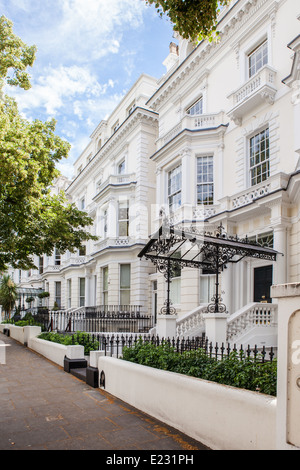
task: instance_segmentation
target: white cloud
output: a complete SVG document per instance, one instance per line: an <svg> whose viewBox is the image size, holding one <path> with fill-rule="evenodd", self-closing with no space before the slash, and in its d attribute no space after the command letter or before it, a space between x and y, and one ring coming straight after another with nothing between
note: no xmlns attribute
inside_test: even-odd
<svg viewBox="0 0 300 470"><path fill-rule="evenodd" d="M56 39L53 45L55 48L58 43L65 56L73 60L80 56L80 61L84 60L84 50L86 54L85 57L87 61L98 59L105 56L118 53L121 47L123 35L124 31L139 28L143 25L143 15L145 11L145 0L60 0L62 18L56 31Z"/></svg>
<svg viewBox="0 0 300 470"><path fill-rule="evenodd" d="M79 109L79 99L84 98L85 101L97 98L106 93L108 89L114 87L114 81L109 79L107 83L101 84L98 81L96 76L89 72L87 68L75 66L67 67L61 66L57 69L47 67L37 79L32 81L32 87L29 91L23 92L20 89L15 91L20 110L24 112L35 109L43 109L49 117L55 117L61 108L63 108L71 99L73 104L69 104L78 115Z"/></svg>

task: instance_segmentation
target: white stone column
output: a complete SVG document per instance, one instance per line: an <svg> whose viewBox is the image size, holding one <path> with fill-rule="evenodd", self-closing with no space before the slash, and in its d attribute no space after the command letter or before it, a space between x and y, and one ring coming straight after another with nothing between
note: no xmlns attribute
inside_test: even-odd
<svg viewBox="0 0 300 470"><path fill-rule="evenodd" d="M274 227L274 250L278 251L279 254L277 256L276 263L274 263L273 278L273 285L279 284L283 284L287 282L287 226L284 224L280 224Z"/></svg>
<svg viewBox="0 0 300 470"><path fill-rule="evenodd" d="M181 162L182 168L182 206L190 208L194 202L194 191L195 187L194 183L192 179L190 179L194 177L194 167L191 154L191 149L188 147L183 150Z"/></svg>
<svg viewBox="0 0 300 470"><path fill-rule="evenodd" d="M107 217L107 237L110 238L114 238L118 236L118 229L117 225L118 215L118 203L115 198L111 198L109 201Z"/></svg>

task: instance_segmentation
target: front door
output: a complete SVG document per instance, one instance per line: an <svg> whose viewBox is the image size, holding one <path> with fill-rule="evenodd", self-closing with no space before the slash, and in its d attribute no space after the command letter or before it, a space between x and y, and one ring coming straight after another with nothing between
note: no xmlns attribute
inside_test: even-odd
<svg viewBox="0 0 300 470"><path fill-rule="evenodd" d="M272 265L268 266L260 267L254 269L254 302L262 302L262 301L270 303L272 302L271 296L270 294L273 281L273 266Z"/></svg>

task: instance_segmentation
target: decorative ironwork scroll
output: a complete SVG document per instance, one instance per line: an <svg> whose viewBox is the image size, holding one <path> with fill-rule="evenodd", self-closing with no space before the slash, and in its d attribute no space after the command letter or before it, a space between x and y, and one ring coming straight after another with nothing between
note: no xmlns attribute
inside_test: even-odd
<svg viewBox="0 0 300 470"><path fill-rule="evenodd" d="M221 225L214 231L199 231L193 226L188 228L178 226L174 227L165 222L149 241L138 256L150 260L164 276L167 282L167 299L162 310L167 314L174 313L175 309L171 306L170 295L170 284L172 276L172 271L176 266L182 268L186 267L201 268L216 275L216 291L211 303L208 307L208 312L219 313L224 313L226 309L219 292L219 276L226 266L230 263L237 263L248 257L271 261L276 261L277 252L270 248L264 247L254 242L250 241L247 237L241 239L236 236L229 236Z"/></svg>

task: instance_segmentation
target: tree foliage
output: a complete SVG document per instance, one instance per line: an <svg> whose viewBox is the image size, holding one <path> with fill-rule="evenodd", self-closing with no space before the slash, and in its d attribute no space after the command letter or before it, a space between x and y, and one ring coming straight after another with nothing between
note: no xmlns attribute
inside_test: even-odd
<svg viewBox="0 0 300 470"><path fill-rule="evenodd" d="M86 229L94 222L87 215L68 202L64 194L52 195L51 188L59 174L55 166L60 160L68 156L70 145L55 134L56 121L52 120L45 122L38 120L28 121L20 115L16 101L3 93L5 85L18 86L26 90L30 88L30 77L26 69L33 65L36 51L35 47L27 47L13 32L13 24L3 16L0 19L0 209L0 270L5 270L8 265L23 269L33 268L32 255L51 254L56 246L61 252L68 250L73 251L81 247L84 241L96 238Z"/></svg>
<svg viewBox="0 0 300 470"><path fill-rule="evenodd" d="M201 39L207 39L212 40L213 35L216 31L217 16L219 11L219 7L229 4L231 0L145 0L147 4L154 4L158 12L162 17L165 13L169 17L174 26L174 30L178 32L183 38L188 39L194 42Z"/></svg>
<svg viewBox="0 0 300 470"><path fill-rule="evenodd" d="M16 285L13 281L9 275L3 275L0 282L0 304L8 315L9 319L10 318L12 309L14 306L15 302L17 298L17 289Z"/></svg>

